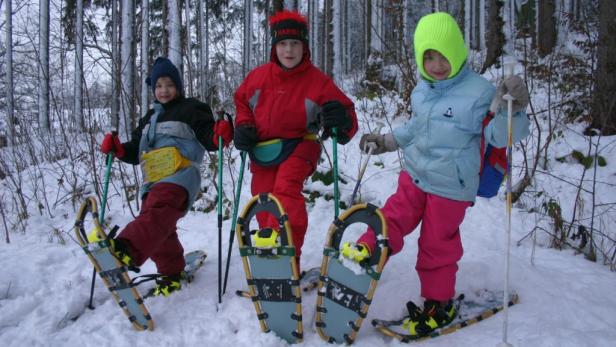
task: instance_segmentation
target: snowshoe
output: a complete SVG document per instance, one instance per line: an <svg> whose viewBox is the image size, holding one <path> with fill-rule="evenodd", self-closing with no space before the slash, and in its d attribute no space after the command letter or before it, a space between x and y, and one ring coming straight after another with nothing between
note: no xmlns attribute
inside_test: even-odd
<svg viewBox="0 0 616 347"><path fill-rule="evenodd" d="M316 327L321 338L331 343L353 343L363 321L367 314L379 279L388 255L387 228L385 218L379 209L370 204L358 204L353 206L332 223L330 227L325 247L318 287L316 313ZM344 231L350 225L355 223L363 223L369 225L374 231L377 238L377 245L371 255L358 263L352 263L358 269L352 269L346 266L344 262L353 262L341 255L340 245Z"/></svg>
<svg viewBox="0 0 616 347"><path fill-rule="evenodd" d="M301 297L300 283L291 231L287 216L280 202L271 194L260 194L249 201L237 221L236 234L249 290L249 295L253 302L262 332L273 331L279 336L291 344L301 342L303 335ZM256 214L266 212L278 219L278 231L267 228L250 232L250 222Z"/></svg>
<svg viewBox="0 0 616 347"><path fill-rule="evenodd" d="M459 295L452 303L457 312L451 322L421 334L411 331L411 325L414 319L413 317L421 314L421 310L411 302L407 306L410 312L406 316L396 320L386 320L376 319L372 320L372 324L380 333L406 343L421 341L452 333L467 326L472 325L493 316L504 309L503 302L503 291L496 291L482 290L477 292L473 293L467 297L463 294ZM518 295L514 293L509 295L508 307L518 303L519 299Z"/></svg>
<svg viewBox="0 0 616 347"><path fill-rule="evenodd" d="M82 204L78 212L74 230L78 241L105 285L109 290L118 304L129 319L135 329L140 330L154 330L154 323L147 309L143 303L143 299L132 283L127 271L127 267L115 256L111 243L99 222L99 220L96 200L92 197L88 197ZM92 218L91 222L94 226L96 237L94 242L89 242L84 227L84 222L89 212Z"/></svg>

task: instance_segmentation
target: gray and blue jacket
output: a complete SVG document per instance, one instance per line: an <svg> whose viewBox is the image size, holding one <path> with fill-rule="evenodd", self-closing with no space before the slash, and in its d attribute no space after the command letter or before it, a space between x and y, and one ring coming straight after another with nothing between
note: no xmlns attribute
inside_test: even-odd
<svg viewBox="0 0 616 347"><path fill-rule="evenodd" d="M143 184L140 191L142 199L155 183L164 182L176 184L185 188L188 194L187 211L191 207L200 189L201 179L199 168L206 150L212 151L218 148L213 142L214 126L215 122L210 106L192 98L185 98L181 97L165 104L154 103L154 105L139 122L138 127L132 132L130 141L123 144L126 154L121 160L134 165L139 164L141 153L147 152L154 149L165 147L176 147L184 157L191 161L192 165L178 171L174 174L154 183Z"/></svg>
<svg viewBox="0 0 616 347"><path fill-rule="evenodd" d="M394 138L403 152L403 167L413 179L415 184L425 192L460 201L474 201L478 190L480 165L480 142L482 134L482 121L487 113L496 89L489 81L464 66L456 76L446 80L431 82L422 79L414 89L411 98L412 117L403 125L393 130ZM486 126L485 133L486 141L499 149L507 145L507 110L500 108L490 123ZM512 134L514 143L529 135L529 121L524 111L513 114Z"/></svg>

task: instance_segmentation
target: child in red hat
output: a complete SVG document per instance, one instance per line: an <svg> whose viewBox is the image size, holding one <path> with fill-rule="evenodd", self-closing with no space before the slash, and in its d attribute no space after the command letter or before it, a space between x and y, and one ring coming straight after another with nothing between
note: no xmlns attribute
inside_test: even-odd
<svg viewBox="0 0 616 347"><path fill-rule="evenodd" d="M323 73L311 63L308 42L308 28L306 18L299 13L285 10L277 13L269 19L272 45L270 62L260 66L250 72L234 94L237 115L234 142L237 149L249 152L251 159L250 167L252 174L251 190L253 195L270 192L279 199L287 212L292 231L298 265L308 223L306 207L302 193L303 183L315 170L321 151L317 133L323 127L325 136L329 136L333 128L337 128L337 142L345 145L357 131L357 121L353 103L334 83L331 78ZM275 160L265 161L255 156L253 150L257 143L274 139L282 140L285 149ZM260 227L277 229L278 223L274 218L257 215Z"/></svg>

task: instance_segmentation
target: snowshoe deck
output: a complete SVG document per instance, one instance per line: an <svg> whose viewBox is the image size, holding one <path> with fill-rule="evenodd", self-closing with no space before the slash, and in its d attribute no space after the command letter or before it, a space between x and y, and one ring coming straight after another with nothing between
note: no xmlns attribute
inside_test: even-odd
<svg viewBox="0 0 616 347"><path fill-rule="evenodd" d="M154 323L147 309L143 303L143 299L132 283L126 268L112 253L110 247L110 243L98 220L98 213L96 201L93 197L88 197L82 204L78 212L77 218L74 229L78 241L104 283L111 293L114 298L136 330L154 330ZM89 212L92 217L92 223L98 235L99 242L89 242L84 227L84 222Z"/></svg>
<svg viewBox="0 0 616 347"><path fill-rule="evenodd" d="M385 219L380 210L371 204L359 204L353 206L342 214L330 227L324 253L318 286L316 313L316 327L321 338L331 343L353 343L363 321L367 314L379 279L388 255L387 236L387 228ZM369 225L374 231L378 241L372 256L359 264L352 263L359 267L357 272L342 264L344 260L340 254L340 245L343 233L347 227L354 223L363 223Z"/></svg>
<svg viewBox="0 0 616 347"><path fill-rule="evenodd" d="M424 336L410 335L403 326L408 315L398 320L384 320L376 319L372 320L372 324L380 333L406 343L421 341L452 333L463 328L474 324L493 316L504 309L502 301L503 297L503 292L483 290L472 294L469 298L462 294L456 300L459 307L457 317L448 325L442 328L435 330L429 334ZM518 303L519 299L518 295L514 293L509 295L508 307Z"/></svg>
<svg viewBox="0 0 616 347"><path fill-rule="evenodd" d="M291 231L287 216L280 202L271 194L260 194L249 201L237 221L236 234L249 289L249 295L253 302L262 332L273 331L279 336L291 344L301 342L303 335L301 297L300 283ZM279 242L277 247L267 249L255 247L251 237L250 222L256 213L266 212L277 218L279 226L278 236Z"/></svg>

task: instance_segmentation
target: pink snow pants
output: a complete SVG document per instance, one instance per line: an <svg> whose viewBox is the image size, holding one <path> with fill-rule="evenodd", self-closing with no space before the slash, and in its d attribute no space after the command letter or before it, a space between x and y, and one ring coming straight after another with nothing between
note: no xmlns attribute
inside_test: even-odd
<svg viewBox="0 0 616 347"><path fill-rule="evenodd" d="M421 221L416 268L421 284L421 294L424 298L441 301L445 301L454 297L457 267L457 262L461 259L463 252L459 231L459 227L464 218L466 208L470 207L472 202L452 200L424 192L414 184L411 177L403 170L399 176L397 192L390 196L381 210L385 217L388 226L389 244L393 255L401 251L404 244L403 238L414 230ZM359 238L358 243L364 243L371 249L375 248L376 240L373 232L370 228Z"/></svg>
<svg viewBox="0 0 616 347"><path fill-rule="evenodd" d="M144 198L139 216L127 225L118 237L127 240L130 244L131 255L137 266L141 266L150 257L155 264L159 273L165 275L173 275L182 272L185 266L184 257L184 250L178 238L176 227L177 221L184 215L188 197L186 190L181 186L175 184L162 182L154 185Z"/></svg>

